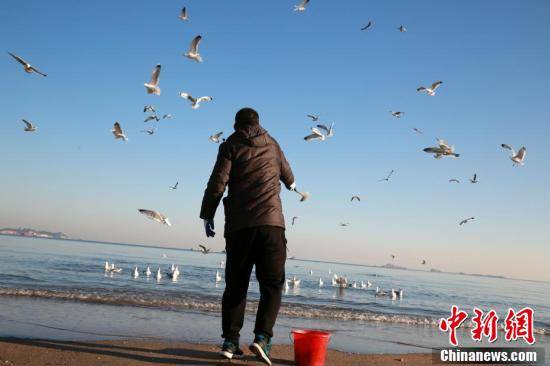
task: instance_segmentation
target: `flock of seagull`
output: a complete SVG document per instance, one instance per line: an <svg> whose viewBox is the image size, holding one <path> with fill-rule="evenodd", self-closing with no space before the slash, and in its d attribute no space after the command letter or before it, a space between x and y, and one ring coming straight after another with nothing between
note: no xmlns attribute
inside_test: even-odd
<svg viewBox="0 0 550 366"><path fill-rule="evenodd" d="M321 123L319 115L307 114L307 118L315 124L304 138L305 142L320 141L326 141L335 136L334 123L327 124ZM426 147L423 151L433 155L436 160L446 157L459 158L460 154L455 151L455 147L442 139L436 138L437 146ZM160 82L161 64L157 64L154 68L149 81L143 84L147 94L156 95L161 95ZM187 51L182 56L198 63L203 62L203 58L199 51L199 47L202 41L202 35L197 35L192 40ZM527 151L525 147L521 147L517 152L509 144L501 144L502 148L510 151L510 158L514 166L523 166ZM196 97L188 92L180 92L179 96L189 102L191 109L199 109L202 103L213 102L213 96L204 96ZM138 209L139 213L154 221L164 225L171 226L170 220L159 211L147 209ZM356 282L348 283L347 277L339 277L335 275L332 279L332 285L336 287L370 288L372 283ZM46 77L47 75L21 57L11 52L7 52L13 59L23 66L24 71L30 74L34 73ZM167 113L159 117L154 106L148 105L143 108L143 113L150 113L143 122L157 122L161 120L173 118L172 114ZM428 86L421 86L416 89L418 93L424 93L433 98L444 81L439 80ZM112 133L115 139L127 142L128 138L119 122L113 124ZM402 297L402 290L397 291L393 289L389 292L380 291L377 287L375 296L387 296L393 299ZM22 119L25 132L36 132L38 128L34 123L26 119ZM176 281L180 272L177 266L172 265L169 271L164 274ZM208 139L215 144L225 141L222 137L224 132L220 131L211 135ZM310 0L304 0L293 7L295 12L305 12ZM295 277L285 281L285 288L298 287L301 281ZM120 273L122 269L105 262L105 273ZM189 21L189 16L186 6L180 10L178 18L183 21ZM398 119L404 117L405 112L389 110L389 114ZM293 190L300 196L300 201L306 201L310 196L308 192L301 193L297 190ZM361 27L361 31L369 31L375 25L370 19L365 26ZM394 173L393 169L380 181L389 182ZM475 219L474 217L469 217L459 221L459 227ZM151 128L140 131L149 135L155 134L156 128ZM354 195L350 197L351 202L361 202L361 196ZM140 274L150 277L152 273L149 267ZM201 244L200 251L205 254L209 254L210 250ZM161 279L163 275L159 266L156 273L157 280ZM133 277L139 277L140 273L136 266L132 273ZM469 180L473 184L478 182L476 173ZM402 25L397 30L402 33L407 32L407 28ZM216 282L222 281L218 270L216 274ZM422 130L414 127L413 131L419 134L423 134ZM319 287L325 286L323 279L319 278ZM452 178L449 182L460 183L460 179ZM178 181L170 189L174 190L178 189ZM292 225L296 223L298 216L293 216ZM340 226L348 226L349 222L342 222ZM427 264L424 259L421 264ZM395 259L393 253L391 258Z"/></svg>

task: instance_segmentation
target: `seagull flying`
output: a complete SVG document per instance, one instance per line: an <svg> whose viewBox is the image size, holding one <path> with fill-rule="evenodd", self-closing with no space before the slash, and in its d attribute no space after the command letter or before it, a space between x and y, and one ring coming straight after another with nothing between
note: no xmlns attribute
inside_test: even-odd
<svg viewBox="0 0 550 366"><path fill-rule="evenodd" d="M115 137L115 139L121 139L125 141L128 141L128 139L124 133L121 127L119 122L115 122L111 131Z"/></svg>
<svg viewBox="0 0 550 366"><path fill-rule="evenodd" d="M188 52L183 55L188 58L197 62L201 62L203 61L201 56L199 52L199 45L202 39L202 36L198 35L192 41Z"/></svg>
<svg viewBox="0 0 550 366"><path fill-rule="evenodd" d="M209 248L207 248L203 245L199 245L200 250L203 254L207 254L212 250Z"/></svg>
<svg viewBox="0 0 550 366"><path fill-rule="evenodd" d="M147 117L146 118L144 121L145 123L150 121L155 120L158 122L161 119L156 115L151 115Z"/></svg>
<svg viewBox="0 0 550 366"><path fill-rule="evenodd" d="M434 159L439 159L444 156L450 156L457 157L457 158L461 155L454 152L455 150L454 146L449 145L449 144L442 139L437 138L437 142L439 146L435 147L429 147L422 150L425 152L434 154Z"/></svg>
<svg viewBox="0 0 550 366"><path fill-rule="evenodd" d="M452 182L456 183L460 183L460 181L458 179L454 178L450 179L449 178L449 182L454 183Z"/></svg>
<svg viewBox="0 0 550 366"><path fill-rule="evenodd" d="M417 132L419 134L423 134L423 132L419 129L415 127L414 129L413 127L413 131Z"/></svg>
<svg viewBox="0 0 550 366"><path fill-rule="evenodd" d="M400 25L400 27L398 29L401 33L406 32L407 32L407 29L402 25Z"/></svg>
<svg viewBox="0 0 550 366"><path fill-rule="evenodd" d="M306 10L306 6L309 2L311 0L301 0L303 1L299 4L294 6L294 11L303 12Z"/></svg>
<svg viewBox="0 0 550 366"><path fill-rule="evenodd" d="M507 149L511 151L511 155L510 158L513 162L515 166L522 166L524 165L524 161L526 154L526 148L524 147L520 148L520 150L516 153L515 151L510 145L506 144L501 144L501 148Z"/></svg>
<svg viewBox="0 0 550 366"><path fill-rule="evenodd" d="M389 181L394 172L393 168L385 178L378 180L381 181Z"/></svg>
<svg viewBox="0 0 550 366"><path fill-rule="evenodd" d="M150 112L154 114L156 113L156 111L154 107L155 106L149 105L145 105L147 106L144 106L143 112L146 113L146 112Z"/></svg>
<svg viewBox="0 0 550 366"><path fill-rule="evenodd" d="M175 182L177 183L173 186L168 187L173 190L176 190L178 187L179 182Z"/></svg>
<svg viewBox="0 0 550 366"><path fill-rule="evenodd" d="M25 125L24 131L27 132L33 132L37 130L37 126L34 125L30 122L24 119L22 119L22 121Z"/></svg>
<svg viewBox="0 0 550 366"><path fill-rule="evenodd" d="M190 101L192 110L193 109L197 109L200 107L200 103L210 101L214 100L213 99L213 97L209 96L204 96L197 98L192 97L190 94L184 92L180 92L180 97L181 97Z"/></svg>
<svg viewBox="0 0 550 366"><path fill-rule="evenodd" d="M222 137L223 131L221 131L217 133L210 136L209 139L211 141L215 143L219 143L220 141L220 139L221 135Z"/></svg>
<svg viewBox="0 0 550 366"><path fill-rule="evenodd" d="M366 26L362 27L361 30L362 31L364 31L370 29L373 23L371 23L373 22L369 20L369 21Z"/></svg>
<svg viewBox="0 0 550 366"><path fill-rule="evenodd" d="M346 223L340 223L340 226L345 227L349 226L349 222L344 222Z"/></svg>
<svg viewBox="0 0 550 366"><path fill-rule="evenodd" d="M312 129L311 127L312 134L309 135L304 137L304 140L308 142L313 140L317 140L324 141L326 137L316 128L314 126Z"/></svg>
<svg viewBox="0 0 550 366"><path fill-rule="evenodd" d="M470 217L465 219L461 221L460 220L459 226L461 226L469 222L470 221L475 219L474 217Z"/></svg>
<svg viewBox="0 0 550 366"><path fill-rule="evenodd" d="M434 96L436 93L436 89L444 82L440 81L436 81L430 86L432 87L427 88L423 86L421 86L418 88L417 89L418 92L424 92L428 94L430 96Z"/></svg>
<svg viewBox="0 0 550 366"><path fill-rule="evenodd" d="M405 114L405 112L397 111L389 111L393 117L400 118Z"/></svg>
<svg viewBox="0 0 550 366"><path fill-rule="evenodd" d="M471 179L470 177L470 182L474 184L477 183L478 183L477 176L476 172Z"/></svg>
<svg viewBox="0 0 550 366"><path fill-rule="evenodd" d="M313 122L317 122L318 121L320 116L319 115L315 115L307 114L307 118L308 116Z"/></svg>
<svg viewBox="0 0 550 366"><path fill-rule="evenodd" d="M187 7L183 7L179 15L178 14L178 18L184 21L188 21L189 19L188 14L186 8Z"/></svg>
<svg viewBox="0 0 550 366"><path fill-rule="evenodd" d="M396 257L394 254L391 254L390 257L394 260Z"/></svg>
<svg viewBox="0 0 550 366"><path fill-rule="evenodd" d="M355 195L351 197L350 202L353 202L355 200L359 201L360 203L361 199L359 196Z"/></svg>
<svg viewBox="0 0 550 366"><path fill-rule="evenodd" d="M161 94L161 90L158 86L159 82L159 78L161 69L161 65L157 64L152 73L151 79L148 83L144 83L144 85L146 89L148 94L152 94L159 95Z"/></svg>
<svg viewBox="0 0 550 366"><path fill-rule="evenodd" d="M300 217L297 216L294 216L292 219L292 225L294 225L296 220Z"/></svg>
<svg viewBox="0 0 550 366"><path fill-rule="evenodd" d="M162 117L162 119L170 119L174 116L171 114L164 114Z"/></svg>
<svg viewBox="0 0 550 366"><path fill-rule="evenodd" d="M334 136L334 132L333 128L334 124L333 122L330 126L331 127L327 127L327 126L322 124L318 124L317 127L318 128L322 130L326 133L326 137L330 137Z"/></svg>
<svg viewBox="0 0 550 366"><path fill-rule="evenodd" d="M159 212L154 210L142 209L138 209L138 212L144 215L150 219L165 225L170 226L171 226L171 224L169 220L166 216Z"/></svg>
<svg viewBox="0 0 550 366"><path fill-rule="evenodd" d="M33 73L33 72L45 77L47 76L47 74L43 73L34 67L29 63L20 57L10 52L7 53L12 57L22 65L23 65L25 72L29 73Z"/></svg>
<svg viewBox="0 0 550 366"><path fill-rule="evenodd" d="M422 265L426 265L427 263L427 262L424 258L421 262Z"/></svg>
<svg viewBox="0 0 550 366"><path fill-rule="evenodd" d="M150 129L146 130L141 130L141 132L148 133L146 134L153 135L155 133L155 129Z"/></svg>

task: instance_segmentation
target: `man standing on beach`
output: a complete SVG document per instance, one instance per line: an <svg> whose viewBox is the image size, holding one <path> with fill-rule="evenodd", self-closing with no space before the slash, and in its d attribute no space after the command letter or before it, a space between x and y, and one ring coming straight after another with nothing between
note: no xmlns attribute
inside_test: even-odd
<svg viewBox="0 0 550 366"><path fill-rule="evenodd" d="M256 275L260 289L260 298L254 330L255 338L249 349L261 360L270 365L269 355L274 326L280 305L285 278L286 247L285 228L280 197L280 180L290 191L295 188L294 178L289 165L278 143L260 126L258 113L250 108L242 108L235 116L234 132L219 148L217 159L203 198L200 216L204 222L207 237L214 237L214 216L227 184L229 193L223 200L225 216L226 260L225 280L226 285L222 301L222 326L224 342L220 354L229 359L242 355L239 345L240 331L243 325L248 287L253 266L256 265Z"/></svg>

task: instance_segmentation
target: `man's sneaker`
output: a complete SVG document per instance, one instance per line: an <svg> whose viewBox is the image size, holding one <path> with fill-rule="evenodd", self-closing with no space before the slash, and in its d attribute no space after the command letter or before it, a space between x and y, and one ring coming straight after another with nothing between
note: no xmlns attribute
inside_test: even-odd
<svg viewBox="0 0 550 366"><path fill-rule="evenodd" d="M226 340L225 340L219 353L222 356L228 359L237 358L239 358L243 356L243 352L240 348L239 350L238 344L233 343L232 341Z"/></svg>
<svg viewBox="0 0 550 366"><path fill-rule="evenodd" d="M271 342L270 338L261 334L256 335L253 343L249 347L250 351L254 353L257 357L259 359L265 363L271 366L271 362L269 358L269 354L271 349Z"/></svg>

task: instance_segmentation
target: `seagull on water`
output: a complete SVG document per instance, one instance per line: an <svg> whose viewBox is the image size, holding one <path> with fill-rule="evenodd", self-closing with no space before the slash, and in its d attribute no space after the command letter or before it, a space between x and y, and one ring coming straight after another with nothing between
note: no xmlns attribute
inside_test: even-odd
<svg viewBox="0 0 550 366"><path fill-rule="evenodd" d="M152 73L151 79L148 83L144 83L144 85L146 89L148 94L160 95L161 94L161 90L158 86L159 82L159 78L161 70L161 65L157 64Z"/></svg>
<svg viewBox="0 0 550 366"><path fill-rule="evenodd" d="M36 73L42 76L46 77L48 75L44 73L43 73L34 67L29 63L22 58L17 55L10 52L8 52L8 54L21 64L26 72L29 73Z"/></svg>
<svg viewBox="0 0 550 366"><path fill-rule="evenodd" d="M402 25L401 24L399 28L398 26L398 30L402 33L407 32L407 29Z"/></svg>
<svg viewBox="0 0 550 366"><path fill-rule="evenodd" d="M511 154L510 158L513 162L515 167L516 166L522 166L524 165L524 161L526 154L526 148L524 147L520 148L520 150L516 153L515 151L510 145L506 144L501 144L501 148L507 149L511 151Z"/></svg>
<svg viewBox="0 0 550 366"><path fill-rule="evenodd" d="M324 141L326 137L316 128L314 127L311 128L312 134L309 135L304 137L304 140L307 142L311 141L316 140Z"/></svg>
<svg viewBox="0 0 550 366"><path fill-rule="evenodd" d="M473 184L478 183L477 177L477 173L475 173L471 179L470 177L470 182Z"/></svg>
<svg viewBox="0 0 550 366"><path fill-rule="evenodd" d="M193 109L197 109L200 107L200 103L204 102L208 102L213 100L213 97L209 96L204 96L197 98L195 98L189 94L184 92L180 92L179 96L190 101L192 110Z"/></svg>
<svg viewBox="0 0 550 366"><path fill-rule="evenodd" d="M302 280L298 279L295 275L293 278L289 280L289 283L290 287L298 287L300 285L301 281Z"/></svg>
<svg viewBox="0 0 550 366"><path fill-rule="evenodd" d="M168 226L172 226L169 220L166 216L159 212L154 210L142 209L138 209L138 212L144 215L150 219L152 220Z"/></svg>
<svg viewBox="0 0 550 366"><path fill-rule="evenodd" d="M461 155L454 152L455 150L454 146L448 144L445 140L437 138L437 142L439 146L435 147L429 147L422 150L425 152L434 154L434 159L439 159L445 156L459 157Z"/></svg>
<svg viewBox="0 0 550 366"><path fill-rule="evenodd" d="M147 276L145 277L150 277L152 273L149 266L148 265L145 271L143 271L143 275L144 274Z"/></svg>
<svg viewBox="0 0 550 366"><path fill-rule="evenodd" d="M361 199L359 196L355 195L351 197L350 202L353 202L355 200L359 201L360 203Z"/></svg>
<svg viewBox="0 0 550 366"><path fill-rule="evenodd" d="M322 124L318 124L317 127L318 128L322 130L326 133L326 137L329 138L333 136L334 136L334 132L333 128L334 124L333 122L330 126L331 127L327 127L327 126Z"/></svg>
<svg viewBox="0 0 550 366"><path fill-rule="evenodd" d="M124 141L128 141L128 139L124 133L121 127L119 122L115 122L111 131L116 139L121 139Z"/></svg>
<svg viewBox="0 0 550 366"><path fill-rule="evenodd" d="M420 86L417 90L419 92L424 92L428 94L430 96L435 96L436 92L435 92L438 87L444 82L440 81L436 81L429 87Z"/></svg>
<svg viewBox="0 0 550 366"><path fill-rule="evenodd" d="M460 180L459 180L455 178L451 178L453 179L449 179L449 182L454 183L452 182L456 183L460 183Z"/></svg>
<svg viewBox="0 0 550 366"><path fill-rule="evenodd" d="M178 14L178 18L184 21L188 21L189 19L186 7L183 7L179 15Z"/></svg>
<svg viewBox="0 0 550 366"><path fill-rule="evenodd" d="M365 26L361 28L361 31L363 31L367 30L371 28L373 24L373 22L369 20L369 22Z"/></svg>
<svg viewBox="0 0 550 366"><path fill-rule="evenodd" d="M22 121L25 125L24 131L27 132L35 132L37 130L37 126L34 125L30 122L24 119L22 119Z"/></svg>
<svg viewBox="0 0 550 366"><path fill-rule="evenodd" d="M468 223L470 221L475 219L475 217L470 217L465 219L461 221L460 220L459 226L461 226Z"/></svg>
<svg viewBox="0 0 550 366"><path fill-rule="evenodd" d="M108 261L106 261L105 264L104 269L105 271L109 271L110 269L110 265Z"/></svg>
<svg viewBox="0 0 550 366"><path fill-rule="evenodd" d="M203 61L201 56L199 52L199 45L202 39L202 35L197 35L192 41L188 52L184 54L184 56L199 63Z"/></svg>
<svg viewBox="0 0 550 366"><path fill-rule="evenodd" d="M179 182L175 182L177 183L173 186L168 187L173 190L176 190L178 187Z"/></svg>
<svg viewBox="0 0 550 366"><path fill-rule="evenodd" d="M178 277L179 277L180 273L178 266L174 266L168 274L167 272L167 276L173 280L173 281L177 281Z"/></svg>
<svg viewBox="0 0 550 366"><path fill-rule="evenodd" d="M405 113L406 112L398 111L389 111L392 116L397 118L401 118Z"/></svg>
<svg viewBox="0 0 550 366"><path fill-rule="evenodd" d="M322 278L320 276L319 278L318 285L319 287L323 287L324 286L324 282Z"/></svg>
<svg viewBox="0 0 550 366"><path fill-rule="evenodd" d="M220 266L220 268L224 268L225 264L225 261L223 260L221 260L219 264Z"/></svg>
<svg viewBox="0 0 550 366"><path fill-rule="evenodd" d="M307 117L311 119L314 122L318 122L320 117L321 116L317 115L307 114Z"/></svg>
<svg viewBox="0 0 550 366"><path fill-rule="evenodd" d="M136 266L133 271L132 276L135 278L139 277L139 274L138 267Z"/></svg>
<svg viewBox="0 0 550 366"><path fill-rule="evenodd" d="M390 182L389 181L392 176L394 172L393 168L385 178L379 180L379 182L384 181Z"/></svg>
<svg viewBox="0 0 550 366"><path fill-rule="evenodd" d="M292 216L292 225L294 225L296 221L299 217L298 216L294 216L293 218Z"/></svg>
<svg viewBox="0 0 550 366"><path fill-rule="evenodd" d="M199 245L200 250L203 254L207 254L212 250L209 248L207 248L203 245Z"/></svg>
<svg viewBox="0 0 550 366"><path fill-rule="evenodd" d="M154 120L158 121L157 122L161 119L155 114L149 116L148 115L144 121L144 123Z"/></svg>
<svg viewBox="0 0 550 366"><path fill-rule="evenodd" d="M309 2L311 0L302 0L302 2L301 3L294 6L294 11L303 12L306 10L306 6Z"/></svg>
<svg viewBox="0 0 550 366"><path fill-rule="evenodd" d="M159 266L156 274L156 278L158 282L159 281L163 278L162 277L161 271Z"/></svg>
<svg viewBox="0 0 550 366"><path fill-rule="evenodd" d="M220 138L223 134L223 131L221 131L219 132L214 134L209 137L209 140L215 143L219 143L220 142Z"/></svg>
<svg viewBox="0 0 550 366"><path fill-rule="evenodd" d="M215 278L216 282L220 282L222 281L222 277L219 271L216 271L216 276Z"/></svg>

